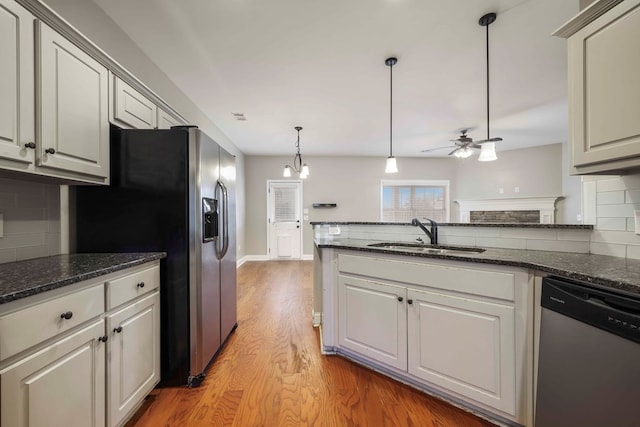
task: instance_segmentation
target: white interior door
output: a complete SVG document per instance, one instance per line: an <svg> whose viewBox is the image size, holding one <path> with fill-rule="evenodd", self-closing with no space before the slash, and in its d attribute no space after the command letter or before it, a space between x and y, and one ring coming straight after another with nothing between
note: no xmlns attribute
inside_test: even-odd
<svg viewBox="0 0 640 427"><path fill-rule="evenodd" d="M298 181L268 181L268 249L269 259L301 259L302 239L301 217L302 193L302 183Z"/></svg>

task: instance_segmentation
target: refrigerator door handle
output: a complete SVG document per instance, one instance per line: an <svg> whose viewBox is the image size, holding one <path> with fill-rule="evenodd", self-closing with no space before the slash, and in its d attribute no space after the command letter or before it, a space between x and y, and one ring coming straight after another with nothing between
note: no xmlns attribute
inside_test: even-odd
<svg viewBox="0 0 640 427"><path fill-rule="evenodd" d="M216 255L219 260L223 258L226 254L228 250L229 243L228 226L228 207L229 201L228 196L228 192L226 187L222 181L218 180L216 185L220 190L222 194L222 239L217 239L222 241L222 248L219 249L216 244Z"/></svg>

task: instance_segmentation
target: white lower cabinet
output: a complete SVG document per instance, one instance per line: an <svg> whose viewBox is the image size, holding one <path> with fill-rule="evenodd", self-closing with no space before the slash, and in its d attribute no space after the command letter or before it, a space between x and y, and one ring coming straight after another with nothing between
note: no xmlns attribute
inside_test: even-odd
<svg viewBox="0 0 640 427"><path fill-rule="evenodd" d="M532 425L533 403L533 308L533 286L529 286L528 271L510 267L481 265L475 263L396 256L383 257L354 255L345 250L334 255L338 274L324 289L323 338L325 350L341 353L376 367L401 380L443 393L457 401L518 424Z"/></svg>
<svg viewBox="0 0 640 427"><path fill-rule="evenodd" d="M407 322L405 298L406 292L405 288L374 281L360 279L341 275L338 279L339 286L338 301L339 319L339 343L341 347L355 351L373 359L403 370L407 370L407 351L406 338Z"/></svg>
<svg viewBox="0 0 640 427"><path fill-rule="evenodd" d="M155 261L8 303L0 306L0 427L83 427L122 426L160 380L160 338L159 261Z"/></svg>
<svg viewBox="0 0 640 427"><path fill-rule="evenodd" d="M108 385L107 390L108 426L118 426L134 410L159 381L160 377L160 362L159 343L160 339L159 292L155 292L150 295L121 309L107 316L107 330L110 337L108 344L109 362L107 368Z"/></svg>
<svg viewBox="0 0 640 427"><path fill-rule="evenodd" d="M515 416L515 308L509 306L440 293L414 289L408 289L408 372L412 375Z"/></svg>
<svg viewBox="0 0 640 427"><path fill-rule="evenodd" d="M0 371L0 425L8 427L71 427L105 426L105 363L106 345L103 341L104 331L104 320L100 319L70 335L8 366Z"/></svg>

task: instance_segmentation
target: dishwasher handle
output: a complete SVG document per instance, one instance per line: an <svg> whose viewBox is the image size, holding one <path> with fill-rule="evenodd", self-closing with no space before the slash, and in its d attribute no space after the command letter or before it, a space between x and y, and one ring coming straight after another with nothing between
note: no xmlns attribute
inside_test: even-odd
<svg viewBox="0 0 640 427"><path fill-rule="evenodd" d="M608 291L593 288L583 284L556 277L544 277L543 281L541 307L548 309L625 338L640 343L640 301Z"/></svg>

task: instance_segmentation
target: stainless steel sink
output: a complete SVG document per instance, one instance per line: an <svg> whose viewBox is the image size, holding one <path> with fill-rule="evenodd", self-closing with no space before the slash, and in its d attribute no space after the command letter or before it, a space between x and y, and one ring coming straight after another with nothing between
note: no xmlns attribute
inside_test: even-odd
<svg viewBox="0 0 640 427"><path fill-rule="evenodd" d="M381 242L379 243L369 244L368 247L373 247L387 249L405 250L406 251L439 254L466 254L481 253L486 250L482 248L444 245L428 245L412 243L398 242Z"/></svg>

